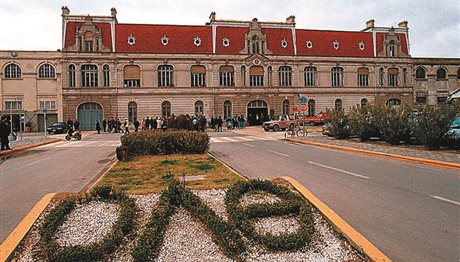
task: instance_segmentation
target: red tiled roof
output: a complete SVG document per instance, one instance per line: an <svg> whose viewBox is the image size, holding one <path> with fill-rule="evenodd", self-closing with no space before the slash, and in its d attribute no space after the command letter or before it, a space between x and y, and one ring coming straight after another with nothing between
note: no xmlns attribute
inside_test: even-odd
<svg viewBox="0 0 460 262"><path fill-rule="evenodd" d="M383 51L383 45L384 37L389 34L387 33L377 33L376 38L376 43L377 47L376 49L377 55L381 52ZM408 54L407 40L405 34L400 33L396 33L396 34L399 38L401 45L401 51L406 54Z"/></svg>
<svg viewBox="0 0 460 262"><path fill-rule="evenodd" d="M373 57L373 42L372 33L364 32L325 31L314 30L308 30L296 29L297 47L297 55L314 56L326 56L357 57ZM337 40L339 43L339 48L335 49L332 43ZM307 40L312 42L312 48L308 49L306 44ZM364 50L359 50L359 43L364 42Z"/></svg>
<svg viewBox="0 0 460 262"><path fill-rule="evenodd" d="M290 29L274 28L262 28L262 34L266 34L267 40L267 48L275 55L294 55L294 44L292 36L292 30ZM281 42L283 39L287 40L287 47L283 49Z"/></svg>
<svg viewBox="0 0 460 262"><path fill-rule="evenodd" d="M84 23L82 22L68 22L66 26L66 33L65 46L63 47L67 48L76 44L75 35L76 31L79 30ZM112 49L111 32L111 27L109 23L95 23L95 25L98 30L102 30L102 44L106 47Z"/></svg>
<svg viewBox="0 0 460 262"><path fill-rule="evenodd" d="M129 24L116 24L116 52L135 52L158 53L212 53L212 30L210 26L191 26L169 25L151 25ZM135 37L135 44L133 45L128 44L128 37L131 35ZM194 43L195 36L201 38L201 45L197 46ZM164 35L169 39L167 45L162 44L161 40Z"/></svg>
<svg viewBox="0 0 460 262"><path fill-rule="evenodd" d="M244 49L245 45L244 40L245 34L249 33L249 27L236 27L218 26L216 30L216 53L221 54L239 54L240 51ZM229 46L225 47L223 44L223 39L226 38L230 40Z"/></svg>

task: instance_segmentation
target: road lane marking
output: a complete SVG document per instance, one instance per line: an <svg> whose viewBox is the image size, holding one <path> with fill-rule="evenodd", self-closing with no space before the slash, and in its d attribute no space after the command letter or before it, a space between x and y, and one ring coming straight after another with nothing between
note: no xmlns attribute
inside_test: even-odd
<svg viewBox="0 0 460 262"><path fill-rule="evenodd" d="M243 145L247 145L246 146L255 148L255 146L250 144L244 143L243 144Z"/></svg>
<svg viewBox="0 0 460 262"><path fill-rule="evenodd" d="M287 157L289 157L289 155L274 151L270 150L269 152L279 155Z"/></svg>
<svg viewBox="0 0 460 262"><path fill-rule="evenodd" d="M365 179L370 179L369 177L361 175L355 173L340 169L329 166L314 162L310 161L308 161L308 163L319 166L325 168L340 172L357 177Z"/></svg>
<svg viewBox="0 0 460 262"><path fill-rule="evenodd" d="M431 195L432 198L446 202L460 206L460 202L459 202L445 198L439 196L433 195Z"/></svg>

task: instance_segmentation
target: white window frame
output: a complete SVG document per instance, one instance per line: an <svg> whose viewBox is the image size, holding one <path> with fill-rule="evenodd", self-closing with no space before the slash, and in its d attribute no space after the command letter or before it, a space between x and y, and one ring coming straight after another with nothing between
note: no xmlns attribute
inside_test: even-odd
<svg viewBox="0 0 460 262"><path fill-rule="evenodd" d="M21 77L21 68L16 64L8 64L5 69L5 74L4 78L7 79L20 79Z"/></svg>
<svg viewBox="0 0 460 262"><path fill-rule="evenodd" d="M39 79L51 79L56 78L55 69L51 64L42 64L39 68Z"/></svg>
<svg viewBox="0 0 460 262"><path fill-rule="evenodd" d="M343 85L343 68L339 67L333 67L331 70L331 83L333 87L342 87Z"/></svg>
<svg viewBox="0 0 460 262"><path fill-rule="evenodd" d="M220 82L220 86L234 86L234 71L220 71L219 74Z"/></svg>
<svg viewBox="0 0 460 262"><path fill-rule="evenodd" d="M304 78L305 86L309 87L313 87L316 86L316 77L317 71L316 67L309 66L304 69Z"/></svg>
<svg viewBox="0 0 460 262"><path fill-rule="evenodd" d="M168 87L172 86L173 80L173 74L174 70L173 66L169 65L159 65L158 68L158 86L163 87Z"/></svg>
<svg viewBox="0 0 460 262"><path fill-rule="evenodd" d="M45 109L50 110L55 110L56 108L56 101L54 100L40 100L39 103L39 109L41 110Z"/></svg>
<svg viewBox="0 0 460 262"><path fill-rule="evenodd" d="M75 87L76 83L76 69L75 65L71 64L71 66L70 64L68 68L69 70L69 87Z"/></svg>
<svg viewBox="0 0 460 262"><path fill-rule="evenodd" d="M5 110L21 110L23 109L22 104L22 100L12 101L10 100L11 101L6 100L8 101L5 101Z"/></svg>
<svg viewBox="0 0 460 262"><path fill-rule="evenodd" d="M103 68L103 86L105 87L109 87L110 85L110 67L108 65L104 65Z"/></svg>
<svg viewBox="0 0 460 262"><path fill-rule="evenodd" d="M86 64L87 65L82 65L82 70L81 68L82 76L82 86L85 87L97 87L98 85L98 69L96 65Z"/></svg>
<svg viewBox="0 0 460 262"><path fill-rule="evenodd" d="M292 86L292 68L288 66L282 66L280 67L279 68L279 80L280 86Z"/></svg>

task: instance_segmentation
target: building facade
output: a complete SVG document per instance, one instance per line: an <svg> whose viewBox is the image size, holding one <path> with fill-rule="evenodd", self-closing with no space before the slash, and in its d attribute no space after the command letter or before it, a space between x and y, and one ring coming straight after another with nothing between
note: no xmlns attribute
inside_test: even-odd
<svg viewBox="0 0 460 262"><path fill-rule="evenodd" d="M84 129L92 129L96 119L111 117L129 118L130 122L147 117L167 116L181 114L229 117L237 115L245 115L250 124L259 124L270 115L290 113L301 97L306 97L310 116L334 107L346 109L370 103L383 104L430 104L442 102L442 98L459 88L459 75L460 59L437 59L411 58L408 24L405 20L396 27L376 27L374 20L367 21L364 31L341 31L297 29L294 16L289 16L285 22L262 22L255 18L251 21L218 20L215 13L210 13L209 22L202 26L176 25L126 24L117 22L117 12L113 7L109 16L91 16L71 15L68 7L62 7L62 51L57 52L56 67L58 79L54 82L58 104L59 119L78 118ZM434 68L444 68L445 80L433 79ZM3 80L6 72L4 67L13 61L2 61ZM422 67L425 71L425 79L416 74ZM2 111L6 110L5 99L2 95Z"/></svg>

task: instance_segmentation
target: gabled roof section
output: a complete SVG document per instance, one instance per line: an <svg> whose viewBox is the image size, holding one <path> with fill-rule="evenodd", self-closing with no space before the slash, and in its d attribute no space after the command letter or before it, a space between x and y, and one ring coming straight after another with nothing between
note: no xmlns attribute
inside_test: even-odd
<svg viewBox="0 0 460 262"><path fill-rule="evenodd" d="M333 31L312 30L296 29L297 47L297 54L301 56L321 56L344 57L373 57L373 40L372 33L364 32ZM311 43L311 48L307 47L307 41ZM334 42L338 43L338 48L335 49ZM364 50L359 49L363 47L360 43L364 43Z"/></svg>
<svg viewBox="0 0 460 262"><path fill-rule="evenodd" d="M249 27L245 27L223 26L217 26L216 33L216 54L239 54L239 52L245 48L245 42L244 44L245 34L249 32ZM224 38L229 40L228 46L224 46Z"/></svg>
<svg viewBox="0 0 460 262"><path fill-rule="evenodd" d="M378 32L376 35L376 47L377 54L378 54L383 51L384 47L384 38L390 33L382 33ZM401 50L404 54L408 55L408 48L406 35L402 33L395 33L398 37L400 41L401 46Z"/></svg>
<svg viewBox="0 0 460 262"><path fill-rule="evenodd" d="M65 43L64 48L68 48L73 46L76 44L76 40L75 36L77 31L81 28L84 23L85 22L67 22L66 26ZM95 22L94 24L98 30L102 30L102 44L106 47L112 50L111 31L111 27L110 23L105 23Z"/></svg>
<svg viewBox="0 0 460 262"><path fill-rule="evenodd" d="M116 24L116 52L129 52L152 53L212 53L212 30L210 26L195 26L173 25L154 25L132 24ZM128 39L132 36L136 39L133 44L128 43ZM162 42L163 38L167 38L167 45ZM198 44L195 43L195 39L200 39Z"/></svg>

